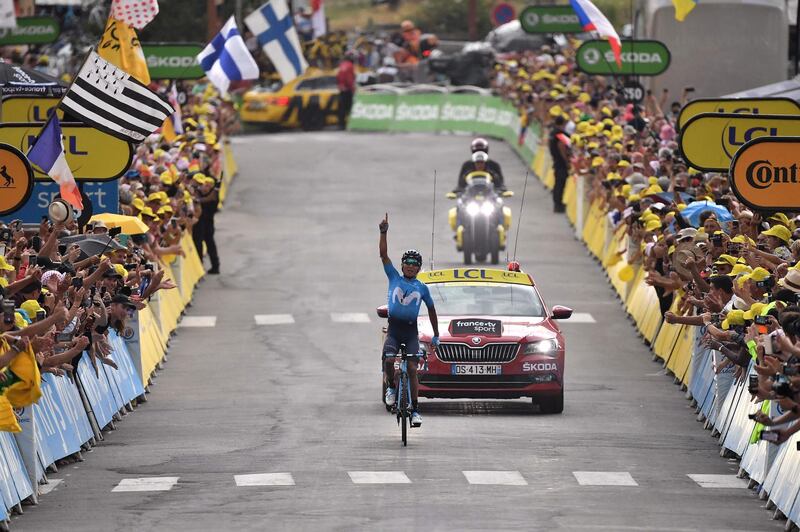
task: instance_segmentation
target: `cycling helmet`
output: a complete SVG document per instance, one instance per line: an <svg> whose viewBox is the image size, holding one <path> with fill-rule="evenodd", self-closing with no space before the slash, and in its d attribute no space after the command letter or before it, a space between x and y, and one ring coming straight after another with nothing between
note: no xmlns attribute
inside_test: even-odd
<svg viewBox="0 0 800 532"><path fill-rule="evenodd" d="M422 257L421 253L416 250L411 249L404 252L402 256L401 262L404 263L408 262L412 264L415 260L417 266L422 266Z"/></svg>
<svg viewBox="0 0 800 532"><path fill-rule="evenodd" d="M479 162L483 162L485 163L489 158L487 153L483 151L477 151L473 153L472 158L472 162L474 163Z"/></svg>
<svg viewBox="0 0 800 532"><path fill-rule="evenodd" d="M474 153L480 151L484 152L488 154L489 148L489 144L487 140L483 138L477 138L472 141L471 146L471 151Z"/></svg>

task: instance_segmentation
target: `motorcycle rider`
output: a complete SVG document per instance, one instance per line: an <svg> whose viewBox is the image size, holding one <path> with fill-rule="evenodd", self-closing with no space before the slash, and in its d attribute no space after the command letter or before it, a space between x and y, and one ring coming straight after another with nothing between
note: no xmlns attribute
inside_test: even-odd
<svg viewBox="0 0 800 532"><path fill-rule="evenodd" d="M418 378L417 374L418 358L413 356L420 352L418 336L417 321L421 303L425 302L433 331L431 346L437 346L439 342L438 320L433 301L427 286L416 278L422 266L422 256L417 250L408 250L402 256L401 262L402 276L394 267L387 252L388 212L379 225L380 236L379 249L384 269L389 281L388 298L388 328L385 343L383 348L384 374L387 384L385 403L390 406L396 402L394 361L400 345L404 344L412 358L408 359L408 372L412 401L411 426L420 427L423 420L418 412Z"/></svg>
<svg viewBox="0 0 800 532"><path fill-rule="evenodd" d="M496 191L501 192L505 191L504 179L501 167L499 163L490 159L488 155L489 145L488 141L483 138L477 138L472 141L471 145L472 157L467 161L462 164L456 189L452 192L461 193L466 187L465 176L471 172L480 170L489 172L492 176L493 185ZM476 157L478 153L484 154ZM478 165L482 162L483 166Z"/></svg>

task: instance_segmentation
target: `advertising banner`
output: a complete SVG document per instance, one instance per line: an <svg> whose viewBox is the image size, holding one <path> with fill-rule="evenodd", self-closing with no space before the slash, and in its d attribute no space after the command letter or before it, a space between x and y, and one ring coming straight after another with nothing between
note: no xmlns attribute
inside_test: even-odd
<svg viewBox="0 0 800 532"><path fill-rule="evenodd" d="M744 99L732 98L698 99L687 103L681 110L678 120L680 130L693 117L703 113L729 113L763 115L800 115L800 105L790 98L762 98Z"/></svg>
<svg viewBox="0 0 800 532"><path fill-rule="evenodd" d="M0 46L12 45L35 44L45 44L54 42L58 37L60 33L60 26L58 22L55 18L46 16L35 16L31 17L18 17L16 20L18 25L14 28L4 28L0 29Z"/></svg>
<svg viewBox="0 0 800 532"><path fill-rule="evenodd" d="M580 33L584 31L576 13L570 5L548 5L546 6L530 6L525 8L521 13L519 19L523 30L528 33Z"/></svg>
<svg viewBox="0 0 800 532"><path fill-rule="evenodd" d="M151 79L201 79L205 74L197 60L197 56L203 49L204 45L193 43L143 43L142 48L147 64Z"/></svg>
<svg viewBox="0 0 800 532"><path fill-rule="evenodd" d="M591 40L583 43L576 52L577 66L584 73L596 75L626 75L655 76L667 70L671 60L671 55L665 44L652 40L623 40L621 46L621 69L617 66L612 49L606 40Z"/></svg>
<svg viewBox="0 0 800 532"><path fill-rule="evenodd" d="M688 164L697 169L704 171L728 171L733 156L741 146L753 139L766 136L776 137L781 136L800 136L800 117L781 115L757 115L704 113L694 117L687 122L679 138L681 153Z"/></svg>
<svg viewBox="0 0 800 532"><path fill-rule="evenodd" d="M43 124L57 106L60 100L59 98L28 96L7 96L2 99L0 114L3 123L12 123L16 122L27 123L35 122ZM59 120L63 120L63 111L57 110Z"/></svg>
<svg viewBox="0 0 800 532"><path fill-rule="evenodd" d="M800 210L800 188L798 170L800 162L800 138L782 137L760 137L747 142L737 151L732 160L730 171L731 187L736 196L751 209L764 210Z"/></svg>
<svg viewBox="0 0 800 532"><path fill-rule="evenodd" d="M441 106L445 95L438 93L430 94L422 94L406 95L398 99L395 109L394 118L391 125L391 131L437 132Z"/></svg>
<svg viewBox="0 0 800 532"><path fill-rule="evenodd" d="M365 94L357 93L348 123L348 127L352 130L389 130L392 121L394 117L395 106L398 98L396 94Z"/></svg>
<svg viewBox="0 0 800 532"><path fill-rule="evenodd" d="M59 185L50 179L49 181L35 181L31 195L27 202L18 210L9 216L20 219L25 223L39 223L43 216L47 216L47 207L59 193ZM93 214L108 213L119 213L119 185L118 181L88 182L79 182L79 187L83 193L90 200Z"/></svg>
<svg viewBox="0 0 800 532"><path fill-rule="evenodd" d="M97 181L115 180L120 177L129 169L134 153L131 144L84 124L64 123L62 129L67 163L72 171L76 181L86 180ZM2 123L0 127L0 142L9 144L17 148L23 153L27 153L32 143L34 143L42 127L42 123ZM35 179L52 181L47 174L34 167Z"/></svg>

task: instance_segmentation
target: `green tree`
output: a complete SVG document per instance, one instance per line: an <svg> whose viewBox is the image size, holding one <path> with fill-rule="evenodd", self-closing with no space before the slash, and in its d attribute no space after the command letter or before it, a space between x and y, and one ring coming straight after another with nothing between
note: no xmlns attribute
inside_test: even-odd
<svg viewBox="0 0 800 532"><path fill-rule="evenodd" d="M460 39L468 39L468 0L426 0L421 2L413 18L414 23L424 32L434 33L441 38ZM493 28L490 18L491 2L487 0L476 0L476 16L478 39L482 38Z"/></svg>

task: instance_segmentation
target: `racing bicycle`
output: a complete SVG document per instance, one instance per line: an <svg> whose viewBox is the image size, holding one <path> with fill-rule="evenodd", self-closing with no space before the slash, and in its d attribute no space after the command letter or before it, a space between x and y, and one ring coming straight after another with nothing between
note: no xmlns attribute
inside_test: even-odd
<svg viewBox="0 0 800 532"><path fill-rule="evenodd" d="M395 357L400 359L399 366L399 372L395 403L391 410L396 415L398 424L401 428L401 438L404 446L407 446L407 434L410 424L410 420L412 412L412 402L408 371L408 359L417 357L408 355L405 343L399 345L399 354Z"/></svg>

